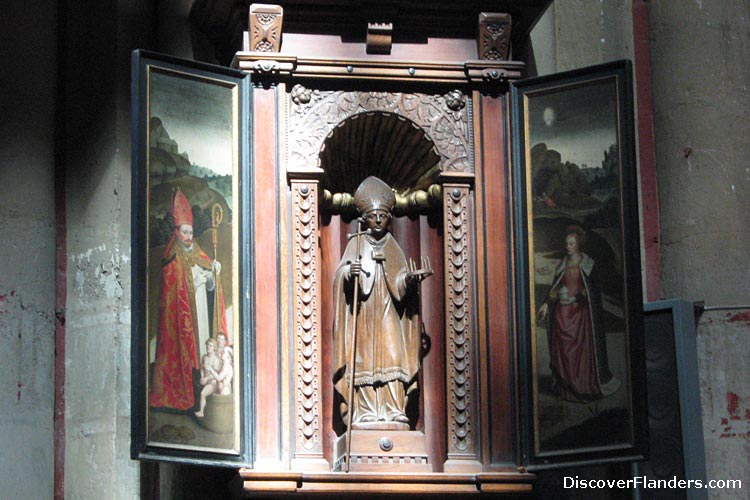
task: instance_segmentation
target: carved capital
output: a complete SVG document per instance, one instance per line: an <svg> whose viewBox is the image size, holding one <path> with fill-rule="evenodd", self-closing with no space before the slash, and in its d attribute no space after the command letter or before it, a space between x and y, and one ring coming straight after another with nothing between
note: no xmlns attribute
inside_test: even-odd
<svg viewBox="0 0 750 500"><path fill-rule="evenodd" d="M495 81L500 82L506 81L508 78L508 74L507 70L498 68L486 68L481 71L482 79L487 82L491 82Z"/></svg>
<svg viewBox="0 0 750 500"><path fill-rule="evenodd" d="M454 189L456 184L470 187L474 185L475 180L475 176L473 172L460 172L458 171L448 172L443 171L440 175L439 179L444 188L450 184Z"/></svg>
<svg viewBox="0 0 750 500"><path fill-rule="evenodd" d="M250 51L261 52L279 52L281 47L282 26L283 18L283 8L277 5L259 4L250 4L248 29L250 41Z"/></svg>
<svg viewBox="0 0 750 500"><path fill-rule="evenodd" d="M277 73L280 71L281 67L278 61L270 60L263 60L257 61L253 64L253 71L257 73Z"/></svg>
<svg viewBox="0 0 750 500"><path fill-rule="evenodd" d="M493 86L506 85L508 81L518 79L521 75L521 71L523 67L523 63L508 61L475 60L477 61L466 61L465 66L465 71L469 79L474 82L488 84Z"/></svg>
<svg viewBox="0 0 750 500"><path fill-rule="evenodd" d="M479 58L483 60L508 60L510 45L511 23L511 15L503 13L480 13L479 18L478 53Z"/></svg>
<svg viewBox="0 0 750 500"><path fill-rule="evenodd" d="M291 74L294 70L297 64L297 60L295 56L285 56L279 53L254 53L245 53L251 57L237 59L237 68L244 71L253 73L259 76L267 77L271 77L283 74Z"/></svg>

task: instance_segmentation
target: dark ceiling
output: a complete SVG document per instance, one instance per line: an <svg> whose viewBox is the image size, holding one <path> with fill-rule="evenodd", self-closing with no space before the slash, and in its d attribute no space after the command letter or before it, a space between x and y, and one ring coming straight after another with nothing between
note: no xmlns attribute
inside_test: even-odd
<svg viewBox="0 0 750 500"><path fill-rule="evenodd" d="M424 43L429 37L476 38L479 12L498 12L512 14L511 45L518 47L525 44L530 30L552 0L508 0L492 1L480 0L382 1L352 0L281 0L272 2L284 8L284 33L308 33L338 35L346 42L365 42L367 22L392 22L394 27L393 43ZM249 6L252 2L245 0L195 0L190 15L191 24L195 35L212 46L214 54L206 54L204 49L196 51L196 58L211 59L222 64L229 64L234 54L242 48L242 34L247 28Z"/></svg>

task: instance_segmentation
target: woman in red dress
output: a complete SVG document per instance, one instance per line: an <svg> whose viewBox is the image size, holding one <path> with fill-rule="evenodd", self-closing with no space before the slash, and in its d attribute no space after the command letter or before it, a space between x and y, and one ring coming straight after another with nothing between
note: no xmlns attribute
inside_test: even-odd
<svg viewBox="0 0 750 500"><path fill-rule="evenodd" d="M539 321L547 321L547 330L554 390L569 401L584 402L596 400L614 393L622 384L613 376L608 367L605 332L602 327L601 295L598 290L595 274L595 261L580 250L586 239L585 231L579 226L570 226L566 228L565 245L566 255L557 268L552 286L546 299L538 311Z"/></svg>

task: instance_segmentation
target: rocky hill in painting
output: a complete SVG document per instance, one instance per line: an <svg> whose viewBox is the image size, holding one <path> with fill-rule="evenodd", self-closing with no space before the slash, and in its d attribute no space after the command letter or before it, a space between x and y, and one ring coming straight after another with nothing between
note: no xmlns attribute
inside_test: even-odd
<svg viewBox="0 0 750 500"><path fill-rule="evenodd" d="M179 144L171 138L166 126L159 117L153 116L150 121L149 150L149 243L151 247L166 244L173 231L172 222L169 212L172 194L178 188L185 194L192 208L194 232L197 238L211 226L210 209L217 203L224 213L223 223L231 223L231 178L227 176L217 176L211 169L191 164L187 153L179 152Z"/></svg>
<svg viewBox="0 0 750 500"><path fill-rule="evenodd" d="M171 138L161 119L155 116L150 118L149 149L149 177L150 183L156 183L160 182L165 178L188 174L191 165L187 153L179 153L179 147L176 141Z"/></svg>

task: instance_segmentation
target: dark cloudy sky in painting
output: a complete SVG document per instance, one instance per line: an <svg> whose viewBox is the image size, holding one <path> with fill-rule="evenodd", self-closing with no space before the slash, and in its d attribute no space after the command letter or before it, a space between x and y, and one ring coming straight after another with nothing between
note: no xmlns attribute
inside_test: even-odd
<svg viewBox="0 0 750 500"><path fill-rule="evenodd" d="M569 161L581 167L600 167L604 156L604 151L617 142L617 114L616 81L612 78L606 80L550 89L542 93L528 94L528 106L530 147L543 142L550 149L556 150L561 154L563 162Z"/></svg>
<svg viewBox="0 0 750 500"><path fill-rule="evenodd" d="M233 118L232 89L217 82L191 78L187 75L152 71L150 75L150 115L159 117L171 138L177 142L180 152L187 152L191 163L214 170L218 175L232 175L233 147L232 122Z"/></svg>

